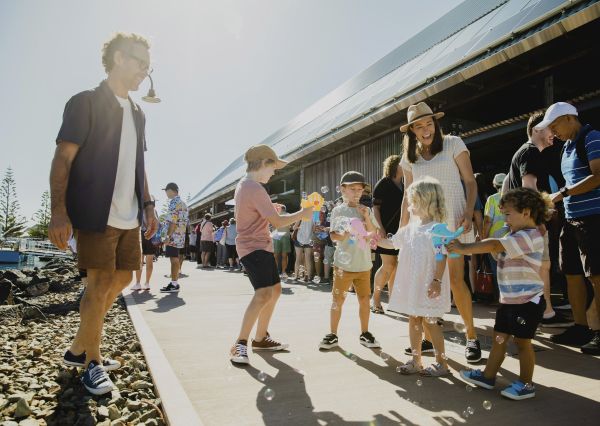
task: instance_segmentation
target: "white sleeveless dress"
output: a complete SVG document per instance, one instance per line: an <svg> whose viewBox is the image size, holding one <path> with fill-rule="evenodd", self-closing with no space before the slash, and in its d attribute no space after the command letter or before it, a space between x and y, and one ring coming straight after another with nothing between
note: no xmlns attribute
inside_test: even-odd
<svg viewBox="0 0 600 426"><path fill-rule="evenodd" d="M443 150L430 160L428 161L419 156L416 162L412 164L403 156L401 160L401 164L402 168L412 173L413 181L419 180L427 176L432 177L438 180L443 188L447 213L447 217L446 222L450 230L454 231L460 226L466 205L466 200L465 191L462 186L459 169L454 159L464 152L469 152L461 138L456 136L446 135L443 141ZM462 234L459 240L464 243L470 243L475 241L473 227L470 232ZM411 222L415 219L411 214Z"/></svg>

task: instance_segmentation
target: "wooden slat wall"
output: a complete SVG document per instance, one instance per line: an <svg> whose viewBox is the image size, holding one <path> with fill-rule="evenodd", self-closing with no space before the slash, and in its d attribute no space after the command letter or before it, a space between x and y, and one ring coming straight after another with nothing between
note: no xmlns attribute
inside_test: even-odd
<svg viewBox="0 0 600 426"><path fill-rule="evenodd" d="M382 163L388 156L394 154L401 155L401 136L399 132L393 132L366 144L347 151L306 168L304 174L304 188L307 193L320 192L321 186L329 186L329 192L324 194L325 200L331 200L340 195L335 193L335 189L339 184L339 180L344 172L352 170L358 171L364 174L367 181L373 185L382 177Z"/></svg>

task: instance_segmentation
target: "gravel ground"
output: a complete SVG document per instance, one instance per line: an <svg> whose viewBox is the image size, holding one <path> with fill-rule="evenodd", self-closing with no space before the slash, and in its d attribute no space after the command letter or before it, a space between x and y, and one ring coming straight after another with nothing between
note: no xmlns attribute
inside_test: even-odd
<svg viewBox="0 0 600 426"><path fill-rule="evenodd" d="M109 373L118 390L100 397L89 395L79 381L79 370L62 366L62 356L72 340L79 324L78 299L84 285L76 278L77 271L72 262L60 261L40 271L25 271L21 274L10 271L0 272L0 284L12 281L12 293L4 304L0 304L0 426L28 425L166 425L162 412L161 402L157 395L132 323L121 297L113 306L106 316L103 339L102 353L120 361L123 367Z"/></svg>

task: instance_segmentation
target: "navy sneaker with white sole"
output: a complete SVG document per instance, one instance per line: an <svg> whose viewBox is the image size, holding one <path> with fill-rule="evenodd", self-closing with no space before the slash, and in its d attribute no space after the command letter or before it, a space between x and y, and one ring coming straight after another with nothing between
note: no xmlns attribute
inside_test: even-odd
<svg viewBox="0 0 600 426"><path fill-rule="evenodd" d="M180 286L178 285L174 285L171 281L168 285L160 289L160 292L163 293L168 293L179 292L180 288Z"/></svg>
<svg viewBox="0 0 600 426"><path fill-rule="evenodd" d="M87 391L94 395L102 395L110 392L115 389L115 387L106 370L99 364L95 361L91 361L81 377L81 381Z"/></svg>
<svg viewBox="0 0 600 426"><path fill-rule="evenodd" d="M63 357L63 364L73 367L85 368L86 353L84 352L78 356L74 354L68 349ZM116 370L121 367L121 363L119 361L108 358L104 358L102 362L102 366L108 371Z"/></svg>

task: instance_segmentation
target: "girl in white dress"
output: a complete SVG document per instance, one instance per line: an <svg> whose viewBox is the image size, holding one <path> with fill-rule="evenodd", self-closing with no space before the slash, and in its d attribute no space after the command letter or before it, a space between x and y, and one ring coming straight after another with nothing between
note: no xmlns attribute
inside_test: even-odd
<svg viewBox="0 0 600 426"><path fill-rule="evenodd" d="M402 274L397 274L388 309L409 315L409 334L412 351L412 359L400 367L400 373L405 374L419 373L426 376L442 376L450 374L445 357L444 340L441 328L436 321L450 310L450 285L447 275L443 279L446 262L445 251L442 260L436 261L436 252L432 240L431 230L436 224L443 223L446 218L446 211L443 190L439 182L431 177L414 182L407 190L406 198L412 215L419 219L402 228L389 240L380 240L378 244L385 248L399 248L398 267ZM430 335L436 355L436 362L427 368L423 368L421 356L421 342L424 327Z"/></svg>

